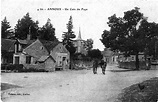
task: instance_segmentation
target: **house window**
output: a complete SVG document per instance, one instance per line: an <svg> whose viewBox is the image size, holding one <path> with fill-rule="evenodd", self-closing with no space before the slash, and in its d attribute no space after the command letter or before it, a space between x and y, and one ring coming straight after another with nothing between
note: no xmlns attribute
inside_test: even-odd
<svg viewBox="0 0 158 102"><path fill-rule="evenodd" d="M62 62L60 60L59 65L62 65Z"/></svg>
<svg viewBox="0 0 158 102"><path fill-rule="evenodd" d="M44 49L42 45L40 48L42 51Z"/></svg>
<svg viewBox="0 0 158 102"><path fill-rule="evenodd" d="M17 53L19 48L18 44L16 42L15 47L15 53Z"/></svg>
<svg viewBox="0 0 158 102"><path fill-rule="evenodd" d="M132 57L132 61L134 61L134 57Z"/></svg>
<svg viewBox="0 0 158 102"><path fill-rule="evenodd" d="M26 64L31 64L31 56L26 56Z"/></svg>
<svg viewBox="0 0 158 102"><path fill-rule="evenodd" d="M66 57L63 57L63 61L65 61Z"/></svg>
<svg viewBox="0 0 158 102"><path fill-rule="evenodd" d="M21 52L22 51L22 47L19 43L18 51Z"/></svg>

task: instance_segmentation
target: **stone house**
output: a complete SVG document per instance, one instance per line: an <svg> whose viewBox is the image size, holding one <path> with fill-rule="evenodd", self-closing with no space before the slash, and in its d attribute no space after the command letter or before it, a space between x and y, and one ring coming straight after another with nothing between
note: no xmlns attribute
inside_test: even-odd
<svg viewBox="0 0 158 102"><path fill-rule="evenodd" d="M15 52L13 58L13 64L22 64L27 68L31 67L38 68L43 68L49 71L54 71L58 68L62 69L64 70L69 68L70 56L69 51L64 47L62 43L58 42L47 41L38 39L36 40L17 40L15 43Z"/></svg>
<svg viewBox="0 0 158 102"><path fill-rule="evenodd" d="M37 62L39 68L40 67L47 69L45 70L51 71L55 71L56 63L55 65L56 61L54 60L55 59L51 57L53 56L41 56L40 60L39 58Z"/></svg>

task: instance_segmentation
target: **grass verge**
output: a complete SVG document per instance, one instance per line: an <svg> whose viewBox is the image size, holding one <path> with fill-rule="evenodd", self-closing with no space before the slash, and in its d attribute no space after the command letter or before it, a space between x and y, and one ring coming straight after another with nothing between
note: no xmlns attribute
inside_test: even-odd
<svg viewBox="0 0 158 102"><path fill-rule="evenodd" d="M119 94L118 99L119 100L115 102L158 102L158 77L153 77L155 78L152 78L148 80L142 82L137 84L132 85L129 87L125 88L121 94ZM145 87L141 90L138 85L139 84L142 86L143 86Z"/></svg>
<svg viewBox="0 0 158 102"><path fill-rule="evenodd" d="M1 83L1 91L13 88L22 88L20 86L11 84L5 83Z"/></svg>

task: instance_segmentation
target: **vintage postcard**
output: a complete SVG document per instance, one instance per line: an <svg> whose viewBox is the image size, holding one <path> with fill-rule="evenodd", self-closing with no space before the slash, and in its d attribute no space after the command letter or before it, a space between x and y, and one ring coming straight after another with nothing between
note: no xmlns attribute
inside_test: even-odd
<svg viewBox="0 0 158 102"><path fill-rule="evenodd" d="M1 0L1 101L4 102L158 102L158 0Z"/></svg>

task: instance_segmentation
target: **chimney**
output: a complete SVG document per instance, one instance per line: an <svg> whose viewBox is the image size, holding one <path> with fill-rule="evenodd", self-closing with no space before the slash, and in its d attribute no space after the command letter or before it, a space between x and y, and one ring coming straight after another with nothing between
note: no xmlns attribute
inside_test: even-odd
<svg viewBox="0 0 158 102"><path fill-rule="evenodd" d="M27 34L27 40L31 40L31 25L29 28L29 34Z"/></svg>

